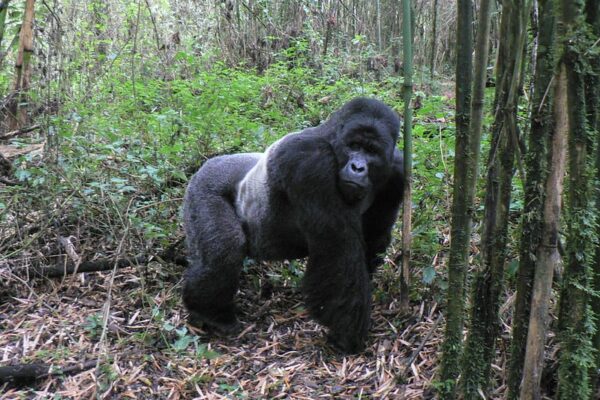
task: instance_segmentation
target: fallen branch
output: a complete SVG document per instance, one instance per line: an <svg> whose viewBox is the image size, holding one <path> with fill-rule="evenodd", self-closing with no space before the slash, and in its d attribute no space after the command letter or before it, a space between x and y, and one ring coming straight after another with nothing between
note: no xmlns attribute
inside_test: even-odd
<svg viewBox="0 0 600 400"><path fill-rule="evenodd" d="M430 329L425 337L416 350L412 354L406 363L404 368L401 374L402 377L405 377L412 364L418 355L422 350L431 337L433 333L437 328L441 321L444 316L440 313L437 319Z"/></svg>
<svg viewBox="0 0 600 400"><path fill-rule="evenodd" d="M1 183L8 186L16 186L17 184L16 182L8 178L0 176L0 183Z"/></svg>
<svg viewBox="0 0 600 400"><path fill-rule="evenodd" d="M37 266L29 266L26 268L13 269L11 272L19 276L30 276L52 278L63 277L71 274L112 270L115 266L120 269L132 266L144 265L155 259L162 261L171 262L178 265L187 266L187 261L180 246L182 239L170 246L161 253L156 255L143 255L130 258L114 259L102 259L82 262L78 265L71 263L58 262L52 266L39 265ZM63 262L65 257L60 257Z"/></svg>
<svg viewBox="0 0 600 400"><path fill-rule="evenodd" d="M32 125L32 126L8 132L0 135L0 140L3 140L8 139L14 136L16 136L36 130L40 128L40 125Z"/></svg>
<svg viewBox="0 0 600 400"><path fill-rule="evenodd" d="M52 278L59 277L63 277L70 274L111 270L116 266L118 269L141 264L145 264L152 258L147 256L140 256L129 259L121 259L117 260L109 259L105 259L83 262L78 265L69 264L65 265L43 266L28 267L28 271L30 275Z"/></svg>
<svg viewBox="0 0 600 400"><path fill-rule="evenodd" d="M7 383L11 385L19 387L33 383L35 380L45 378L49 376L68 375L73 375L89 369L94 368L97 364L97 360L92 360L61 368L51 364L35 363L37 364L22 364L0 367L0 383Z"/></svg>

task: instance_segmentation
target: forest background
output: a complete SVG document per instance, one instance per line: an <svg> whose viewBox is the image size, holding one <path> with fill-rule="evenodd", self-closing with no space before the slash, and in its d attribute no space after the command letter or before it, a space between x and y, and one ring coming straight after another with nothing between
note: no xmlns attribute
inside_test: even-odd
<svg viewBox="0 0 600 400"><path fill-rule="evenodd" d="M434 398L598 398L600 288L599 189L600 2L593 0L414 0L410 1L304 0L140 0L136 1L0 0L0 331L0 398ZM358 96L377 97L403 115L407 104L412 111L412 218L409 291L403 289L401 223L397 228L384 265L375 276L373 326L365 354L341 356L325 346L322 328L307 316L300 294L303 260L261 265L247 260L240 289L244 328L238 337L216 339L190 332L180 300L179 283L185 263L180 216L181 200L189 177L208 157L244 151L261 151L286 133L317 125L348 100ZM405 62L410 48L414 68Z"/></svg>

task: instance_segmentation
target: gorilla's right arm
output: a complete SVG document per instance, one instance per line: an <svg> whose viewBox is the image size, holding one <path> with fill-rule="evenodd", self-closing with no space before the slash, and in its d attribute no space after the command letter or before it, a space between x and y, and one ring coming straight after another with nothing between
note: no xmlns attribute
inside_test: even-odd
<svg viewBox="0 0 600 400"><path fill-rule="evenodd" d="M268 179L274 183L274 188L283 191L288 198L297 224L301 229L308 245L309 257L303 285L307 306L312 316L330 329L330 339L334 345L348 352L357 352L363 350L369 327L370 318L371 288L366 266L365 255L366 250L363 238L361 216L357 207L350 206L343 201L336 187L336 179L339 167L329 141L323 136L306 132L287 138L279 146L270 161L269 170L278 172Z"/></svg>
<svg viewBox="0 0 600 400"><path fill-rule="evenodd" d="M366 258L369 274L373 274L376 268L383 263L382 253L384 253L392 238L392 230L395 223L402 200L404 188L404 177L403 154L397 149L395 149L391 176L385 185L377 194L372 204L363 216L363 231L367 247L366 254Z"/></svg>

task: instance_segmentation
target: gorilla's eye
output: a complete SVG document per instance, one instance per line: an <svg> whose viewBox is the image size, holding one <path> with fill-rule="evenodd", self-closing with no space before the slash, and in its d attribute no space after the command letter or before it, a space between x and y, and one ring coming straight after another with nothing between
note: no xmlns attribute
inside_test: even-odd
<svg viewBox="0 0 600 400"><path fill-rule="evenodd" d="M348 146L352 151L356 151L356 152L360 151L371 154L378 154L380 150L380 148L376 145L371 143L365 142L351 142Z"/></svg>
<svg viewBox="0 0 600 400"><path fill-rule="evenodd" d="M364 146L365 151L372 154L375 154L379 152L379 148L377 146L370 144L368 144Z"/></svg>
<svg viewBox="0 0 600 400"><path fill-rule="evenodd" d="M353 151L360 151L363 147L361 143L357 142L352 142L347 146Z"/></svg>

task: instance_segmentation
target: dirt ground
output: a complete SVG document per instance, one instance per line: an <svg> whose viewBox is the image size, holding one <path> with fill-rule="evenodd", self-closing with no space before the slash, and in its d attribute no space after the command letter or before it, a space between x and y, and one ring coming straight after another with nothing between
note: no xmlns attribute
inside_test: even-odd
<svg viewBox="0 0 600 400"><path fill-rule="evenodd" d="M410 316L400 316L396 301L377 295L380 278L375 279L373 321L367 349L362 355L340 356L326 344L323 328L310 319L303 306L301 293L292 279L273 279L263 268L258 273L256 265L244 274L238 300L244 330L236 337L221 338L208 336L200 331L196 336L185 323L185 312L180 301L179 282L182 267L152 263L110 271L72 275L62 279L28 278L12 273L9 265L0 265L0 366L36 363L46 363L66 370L53 369L54 375L32 381L23 381L0 385L0 398L5 399L90 399L94 398L111 399L228 399L233 398L266 399L280 398L293 399L337 398L425 399L433 397L432 381L437 367L443 327L436 304L413 304Z"/></svg>

